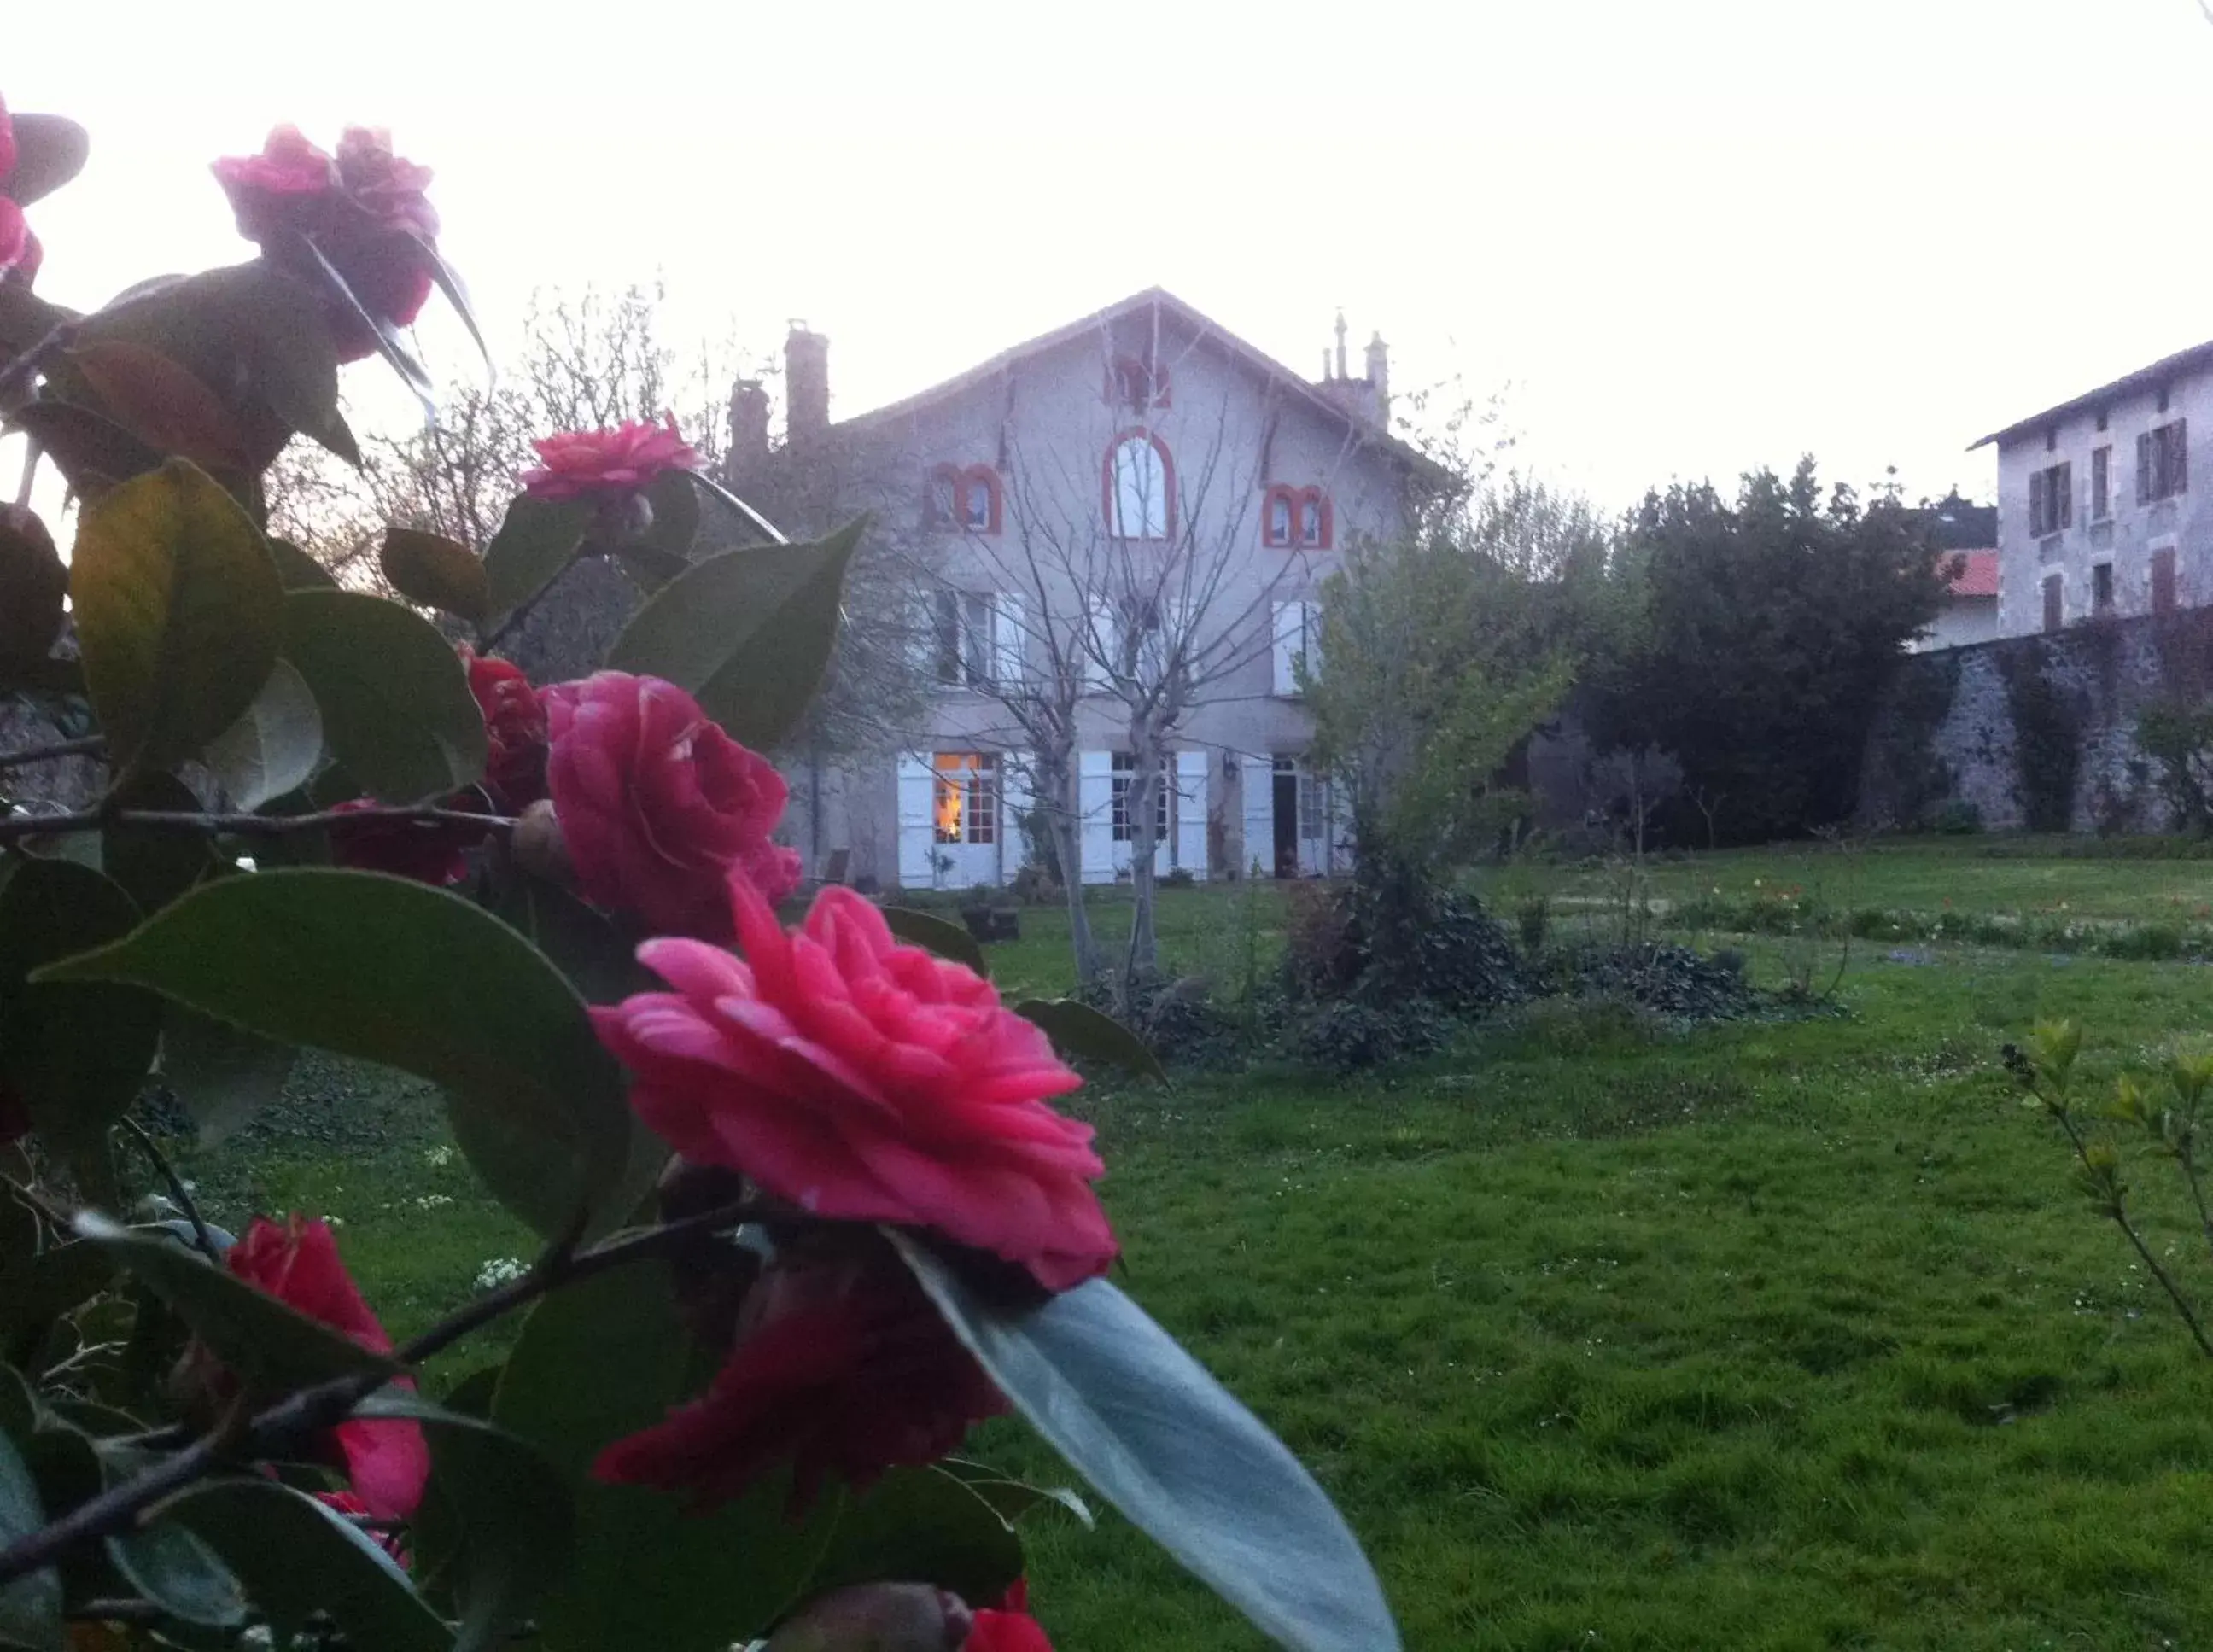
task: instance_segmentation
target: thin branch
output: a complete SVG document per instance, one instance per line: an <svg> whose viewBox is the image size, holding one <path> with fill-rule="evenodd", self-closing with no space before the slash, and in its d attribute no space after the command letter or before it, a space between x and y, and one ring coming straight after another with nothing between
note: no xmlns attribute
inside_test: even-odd
<svg viewBox="0 0 2213 1652"><path fill-rule="evenodd" d="M2213 1359L2213 1338L2210 1338L2186 1296L2153 1253L2125 1210L2118 1190L2104 1212L2116 1223L2170 1300L2202 1353ZM2046 1108L2059 1123L2068 1137L2076 1157L2086 1172L2093 1168L2088 1142L2064 1106L2054 1106L2047 1099Z"/></svg>
<svg viewBox="0 0 2213 1652"><path fill-rule="evenodd" d="M0 820L0 844L24 838L101 830L113 825L207 835L228 833L244 837L276 838L333 826L415 822L469 826L491 832L511 832L515 823L511 817L448 809L434 806L391 806L287 816L173 811L93 808L50 815L21 814Z"/></svg>
<svg viewBox="0 0 2213 1652"><path fill-rule="evenodd" d="M102 753L106 746L105 735L94 735L11 753L0 753L0 771L45 762Z"/></svg>
<svg viewBox="0 0 2213 1652"><path fill-rule="evenodd" d="M185 1213L193 1230L197 1247L214 1263L221 1267L224 1259L187 1188L150 1134L140 1122L126 1116L121 1121L124 1128L167 1183L172 1200Z"/></svg>
<svg viewBox="0 0 2213 1652"><path fill-rule="evenodd" d="M52 1563L78 1544L112 1534L132 1525L142 1513L234 1459L271 1456L343 1421L386 1381L380 1373L343 1376L295 1393L250 1417L236 1411L213 1430L137 1478L115 1485L0 1552L0 1586ZM673 1222L613 1237L580 1253L558 1242L524 1277L483 1296L397 1350L395 1359L415 1365L491 1321L560 1287L665 1253L701 1234L735 1228L771 1214L754 1201L741 1201Z"/></svg>

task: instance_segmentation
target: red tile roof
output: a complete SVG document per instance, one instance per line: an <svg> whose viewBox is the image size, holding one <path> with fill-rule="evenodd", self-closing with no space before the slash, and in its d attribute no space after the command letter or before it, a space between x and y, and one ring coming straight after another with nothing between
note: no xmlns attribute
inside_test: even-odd
<svg viewBox="0 0 2213 1652"><path fill-rule="evenodd" d="M1996 598L1999 593L1999 553L1995 548L1944 553L1961 565L1948 584L1948 594L1954 598Z"/></svg>

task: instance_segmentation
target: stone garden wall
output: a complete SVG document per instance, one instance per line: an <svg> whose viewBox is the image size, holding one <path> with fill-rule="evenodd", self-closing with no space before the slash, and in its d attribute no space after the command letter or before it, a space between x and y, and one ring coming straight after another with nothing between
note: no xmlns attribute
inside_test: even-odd
<svg viewBox="0 0 2213 1652"><path fill-rule="evenodd" d="M2093 832L2160 831L2173 826L2160 784L2160 767L2137 750L2136 721L2146 709L2166 703L2204 704L2213 692L2213 610L2192 610L2175 616L2089 621L2056 633L2007 639L1906 656L1887 692L1865 752L1859 809L1861 825L1874 829L1912 829L1964 822L1968 804L1984 829Z"/></svg>

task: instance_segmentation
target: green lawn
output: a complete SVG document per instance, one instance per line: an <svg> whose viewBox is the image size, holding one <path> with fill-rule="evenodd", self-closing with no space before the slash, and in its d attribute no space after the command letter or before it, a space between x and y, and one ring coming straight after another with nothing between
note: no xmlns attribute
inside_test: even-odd
<svg viewBox="0 0 2213 1652"><path fill-rule="evenodd" d="M2152 1648L2201 1645L2213 1618L2213 1367L2193 1354L2118 1237L2082 1209L2058 1143L1993 1073L1997 1046L2041 1014L2075 1013L2090 1026L2094 1066L2149 1062L2174 1035L2209 1030L2213 981L2200 967L1935 947L1892 957L1862 945L1842 984L1847 1017L1722 1027L1656 1039L1616 1018L1545 1009L1411 1071L1341 1085L1266 1073L1076 1097L1099 1126L1131 1290L1275 1426L1326 1482L1369 1545L1413 1648ZM419 1093L360 1083L320 1139L271 1137L196 1167L225 1217L253 1204L331 1210L370 1297L403 1333L465 1297L486 1259L525 1253L521 1232L472 1192ZM1042 1522L1032 1532L1033 1600L1069 1652L1198 1652L1260 1643L1111 1516L1096 1533ZM2064 900L2116 917L2154 917L2170 896L2213 895L2213 863L1992 859L1971 844L1860 856L1850 904L1983 903L1997 911ZM1280 942L1279 890L1174 893L1161 920L1168 958L1229 988ZM1026 912L1026 935L996 960L1001 978L1048 991L1065 980L1064 919ZM1663 890L1750 887L1814 856L1711 856L1655 869ZM2137 1179L2181 1265L2213 1275L2150 1166ZM980 1442L984 1453L1045 1475L1050 1460L1011 1424ZM1549 870L1491 880L1504 899L1538 886L1572 897L1594 874ZM1775 978L1781 943L1752 942L1754 972Z"/></svg>

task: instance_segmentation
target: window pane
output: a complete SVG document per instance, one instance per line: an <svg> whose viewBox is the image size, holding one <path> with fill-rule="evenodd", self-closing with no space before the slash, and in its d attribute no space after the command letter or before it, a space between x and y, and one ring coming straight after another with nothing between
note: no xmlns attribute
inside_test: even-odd
<svg viewBox="0 0 2213 1652"><path fill-rule="evenodd" d="M1278 495L1270 501L1268 536L1271 543L1286 544L1290 542L1291 525L1291 507L1289 499Z"/></svg>
<svg viewBox="0 0 2213 1652"><path fill-rule="evenodd" d="M1117 537L1158 539L1166 537L1167 518L1165 472L1159 452L1146 437L1131 436L1117 446L1113 458L1114 521L1112 527Z"/></svg>
<svg viewBox="0 0 2213 1652"><path fill-rule="evenodd" d="M1319 545L1320 539L1320 527L1321 513L1320 501L1311 498L1302 501L1301 512L1301 542L1310 545Z"/></svg>
<svg viewBox="0 0 2213 1652"><path fill-rule="evenodd" d="M966 526L977 529L987 529L990 524L990 485L982 479L972 479L966 482Z"/></svg>

